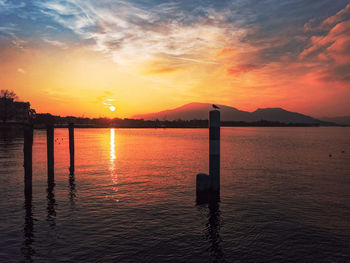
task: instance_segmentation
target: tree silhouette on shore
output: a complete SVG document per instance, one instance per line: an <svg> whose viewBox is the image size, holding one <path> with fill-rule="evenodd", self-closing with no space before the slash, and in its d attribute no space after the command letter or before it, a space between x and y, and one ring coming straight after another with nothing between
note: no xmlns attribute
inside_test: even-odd
<svg viewBox="0 0 350 263"><path fill-rule="evenodd" d="M1 89L3 90L0 90L0 99L7 100L17 100L18 98L17 94L13 91L5 89Z"/></svg>
<svg viewBox="0 0 350 263"><path fill-rule="evenodd" d="M18 99L18 97L15 92L10 90L5 89L1 89L3 90L0 90L0 117L3 123L6 123L7 119L12 116L8 116L10 115L9 107L10 105L13 101Z"/></svg>

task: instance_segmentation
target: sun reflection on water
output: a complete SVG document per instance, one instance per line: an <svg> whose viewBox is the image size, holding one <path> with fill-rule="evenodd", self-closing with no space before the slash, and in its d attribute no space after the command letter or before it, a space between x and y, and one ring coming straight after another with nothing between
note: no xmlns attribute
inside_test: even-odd
<svg viewBox="0 0 350 263"><path fill-rule="evenodd" d="M116 129L112 128L110 130L110 161L111 165L110 170L114 170L114 162L116 158L115 149L115 130Z"/></svg>
<svg viewBox="0 0 350 263"><path fill-rule="evenodd" d="M112 181L113 186L112 187L113 191L116 192L118 191L118 180L115 167L116 153L116 147L115 134L115 130L116 129L112 128L110 130L110 165L109 169L111 173ZM118 198L115 198L116 202L120 202Z"/></svg>

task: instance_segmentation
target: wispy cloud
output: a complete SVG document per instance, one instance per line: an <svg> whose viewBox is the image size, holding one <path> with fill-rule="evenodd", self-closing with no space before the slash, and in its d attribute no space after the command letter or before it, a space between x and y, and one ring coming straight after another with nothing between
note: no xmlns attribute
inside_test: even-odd
<svg viewBox="0 0 350 263"><path fill-rule="evenodd" d="M18 31L18 28L14 25L8 25L4 26L0 26L0 35L5 35L10 36L14 34L14 32Z"/></svg>
<svg viewBox="0 0 350 263"><path fill-rule="evenodd" d="M4 13L9 11L13 9L17 9L22 8L26 6L26 3L23 1L16 1L4 0L0 0L0 13Z"/></svg>
<svg viewBox="0 0 350 263"><path fill-rule="evenodd" d="M63 42L56 40L54 40L46 38L42 38L43 41L49 44L63 49L67 49L68 47L68 45Z"/></svg>
<svg viewBox="0 0 350 263"><path fill-rule="evenodd" d="M22 39L18 37L13 33L10 34L12 38L11 42L16 48L21 49L25 48L25 45L29 42L26 40Z"/></svg>
<svg viewBox="0 0 350 263"><path fill-rule="evenodd" d="M26 74L26 71L24 69L20 68L19 69L18 67L17 72L22 74Z"/></svg>
<svg viewBox="0 0 350 263"><path fill-rule="evenodd" d="M183 60L189 63L215 63L212 59L212 50L226 47L239 40L244 34L244 30L236 28L234 24L220 23L227 19L225 12L221 13L210 10L204 16L192 17L190 24L179 4L173 3L160 4L147 9L143 9L132 3L123 1L115 1L104 5L91 1L69 0L71 1L46 1L38 4L44 14L48 15L61 25L71 30L85 40L94 40L94 49L102 52L112 57L115 62L121 64L129 64L138 61L146 61L151 58L168 56L174 59Z"/></svg>

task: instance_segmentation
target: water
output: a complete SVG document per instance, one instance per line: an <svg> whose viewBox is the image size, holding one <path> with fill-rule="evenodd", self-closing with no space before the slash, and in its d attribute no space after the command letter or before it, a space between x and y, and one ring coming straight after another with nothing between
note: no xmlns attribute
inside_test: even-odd
<svg viewBox="0 0 350 263"><path fill-rule="evenodd" d="M35 130L33 152L33 198L25 202L23 180L23 137L2 130L0 141L0 262L236 262L350 262L350 128L268 128L222 128L221 160L221 202L204 205L195 205L195 175L200 172L208 172L208 129L75 129L76 171L75 176L69 176L68 129L55 129L55 184L53 188L48 187L46 169L46 135L44 130Z"/></svg>

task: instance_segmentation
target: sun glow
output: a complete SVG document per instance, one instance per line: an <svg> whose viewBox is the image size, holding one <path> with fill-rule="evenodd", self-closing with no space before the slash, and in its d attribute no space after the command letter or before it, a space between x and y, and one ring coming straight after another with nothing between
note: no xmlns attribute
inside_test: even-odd
<svg viewBox="0 0 350 263"><path fill-rule="evenodd" d="M115 106L111 106L109 107L110 111L114 112L116 109L116 107Z"/></svg>

